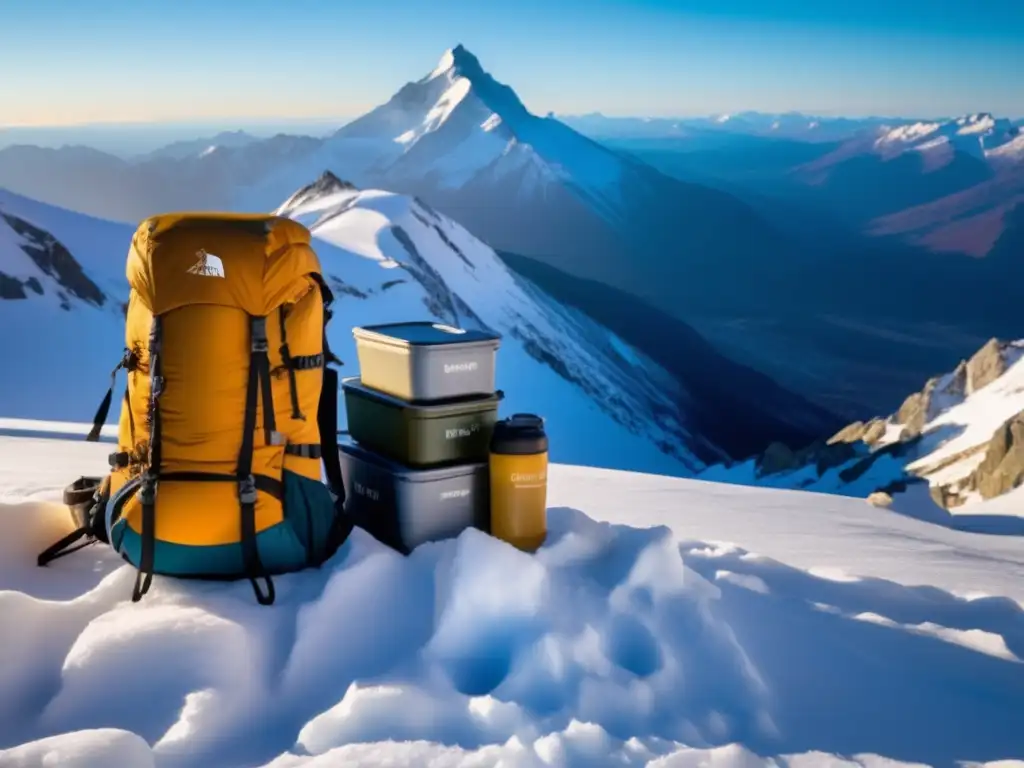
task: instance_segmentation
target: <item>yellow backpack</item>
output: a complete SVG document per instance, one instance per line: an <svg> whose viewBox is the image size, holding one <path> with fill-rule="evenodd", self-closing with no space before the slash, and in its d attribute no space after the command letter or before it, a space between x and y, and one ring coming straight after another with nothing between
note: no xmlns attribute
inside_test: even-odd
<svg viewBox="0 0 1024 768"><path fill-rule="evenodd" d="M126 354L113 373L126 368L128 380L120 417L117 449L110 457L111 471L105 478L84 478L68 487L80 527L38 557L40 566L65 553L80 539L105 541L138 569L132 600L137 602L151 585L153 574L220 579L249 578L260 604L274 602L272 575L320 565L346 540L353 527L343 512L344 495L337 446L337 374L325 335L332 299L305 226L286 217L240 214L167 214L144 220L132 239L126 269L130 292L126 311ZM111 404L114 381L98 411L89 440L97 440ZM321 482L321 460L329 485Z"/></svg>

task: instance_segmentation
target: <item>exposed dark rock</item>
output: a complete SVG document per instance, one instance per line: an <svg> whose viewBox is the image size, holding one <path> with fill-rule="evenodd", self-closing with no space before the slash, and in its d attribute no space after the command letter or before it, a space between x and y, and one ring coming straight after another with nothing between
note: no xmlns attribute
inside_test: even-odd
<svg viewBox="0 0 1024 768"><path fill-rule="evenodd" d="M433 228L444 243L468 266L472 269L475 269L475 266L462 251L446 234L441 228L435 224Z"/></svg>
<svg viewBox="0 0 1024 768"><path fill-rule="evenodd" d="M298 191L295 197L306 199L343 191L354 191L358 188L350 182L341 179L329 170L325 170L317 180Z"/></svg>
<svg viewBox="0 0 1024 768"><path fill-rule="evenodd" d="M1024 410L1003 424L995 433L988 444L984 459L972 474L971 485L972 489L976 489L983 498L988 499L1004 494L1024 483Z"/></svg>
<svg viewBox="0 0 1024 768"><path fill-rule="evenodd" d="M36 277L31 277L24 281L24 286L39 295L43 295L44 291L42 286Z"/></svg>
<svg viewBox="0 0 1024 768"><path fill-rule="evenodd" d="M921 434L921 430L927 422L927 417L930 394L927 390L914 393L907 397L898 410L896 418L898 423L904 425L900 438L902 440L911 439Z"/></svg>
<svg viewBox="0 0 1024 768"><path fill-rule="evenodd" d="M867 424L861 421L856 421L846 426L829 438L828 444L841 443L853 443L862 439L868 427Z"/></svg>
<svg viewBox="0 0 1024 768"><path fill-rule="evenodd" d="M796 455L786 444L779 442L773 442L768 447L756 460L757 476L760 477L794 470L802 464Z"/></svg>
<svg viewBox="0 0 1024 768"><path fill-rule="evenodd" d="M335 275L329 275L328 280L329 286L335 294L349 295L357 298L364 299L368 298L367 294L359 289L350 285Z"/></svg>
<svg viewBox="0 0 1024 768"><path fill-rule="evenodd" d="M1003 353L1003 345L997 338L992 338L972 356L966 364L966 392L969 394L978 390L1000 377L1007 370L1007 362Z"/></svg>
<svg viewBox="0 0 1024 768"><path fill-rule="evenodd" d="M862 438L863 442L872 446L878 442L885 434L887 430L886 422L880 419L874 419L869 422Z"/></svg>
<svg viewBox="0 0 1024 768"><path fill-rule="evenodd" d="M886 429L886 422L878 417L867 422L857 421L846 426L828 440L828 444L862 442L868 445L873 445L884 436Z"/></svg>
<svg viewBox="0 0 1024 768"><path fill-rule="evenodd" d="M15 300L27 298L22 282L15 278L9 276L0 271L0 299L9 300Z"/></svg>
<svg viewBox="0 0 1024 768"><path fill-rule="evenodd" d="M12 229L28 241L19 246L32 259L40 270L54 279L68 292L79 299L98 306L103 306L107 298L100 288L87 277L81 267L68 250L49 233L16 216L0 212L0 215Z"/></svg>
<svg viewBox="0 0 1024 768"><path fill-rule="evenodd" d="M856 457L858 453L855 443L843 443L821 444L807 458L815 463L818 474L822 475L829 469L842 465Z"/></svg>
<svg viewBox="0 0 1024 768"><path fill-rule="evenodd" d="M381 285L381 291L383 292L397 285L403 284L407 281L403 279L396 279L387 281Z"/></svg>

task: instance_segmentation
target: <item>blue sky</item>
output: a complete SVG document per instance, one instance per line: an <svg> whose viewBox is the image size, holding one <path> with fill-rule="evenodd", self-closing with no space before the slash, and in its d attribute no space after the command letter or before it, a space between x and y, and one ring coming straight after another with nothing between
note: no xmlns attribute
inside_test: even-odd
<svg viewBox="0 0 1024 768"><path fill-rule="evenodd" d="M748 109L857 115L868 114L934 116L979 111L1024 117L1024 7L1017 1L966 2L886 0L766 0L675 2L668 0L369 0L99 0L0 0L0 124L62 124L133 121L196 121L285 118L342 118L356 115L386 100L398 87L429 72L445 49L462 42L496 78L513 86L534 112L676 115L708 114Z"/></svg>

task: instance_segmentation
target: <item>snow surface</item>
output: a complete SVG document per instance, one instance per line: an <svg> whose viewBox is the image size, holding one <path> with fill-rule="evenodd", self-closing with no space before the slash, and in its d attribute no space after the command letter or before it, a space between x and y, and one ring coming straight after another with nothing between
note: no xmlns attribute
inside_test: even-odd
<svg viewBox="0 0 1024 768"><path fill-rule="evenodd" d="M550 475L548 543L534 556L522 553L475 530L401 556L358 531L324 568L277 578L279 602L270 609L254 604L248 585L158 579L142 603L127 602L134 570L97 546L38 569L34 554L69 528L68 512L56 503L67 481L103 469L107 446L59 439L0 437L0 612L5 664L0 665L0 766L259 766L289 768L344 765L514 766L883 765L895 760L936 765L1024 758L1020 708L1024 695L1024 538L973 536L896 515L854 499L556 465Z"/></svg>

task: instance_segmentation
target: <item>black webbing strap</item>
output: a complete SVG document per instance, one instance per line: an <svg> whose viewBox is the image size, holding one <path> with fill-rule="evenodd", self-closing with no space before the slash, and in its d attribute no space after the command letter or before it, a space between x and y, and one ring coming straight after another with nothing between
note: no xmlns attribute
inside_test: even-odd
<svg viewBox="0 0 1024 768"><path fill-rule="evenodd" d="M322 365L323 377L321 393L318 408L318 425L321 443L321 454L329 489L335 497L335 515L325 548L318 561L323 562L347 540L355 526L345 511L345 492L339 454L337 401L339 388L337 371L327 366L331 364L343 365L342 361L332 353L328 342L327 329L333 314L332 305L334 296L321 274L311 274L321 291L324 318L322 343L323 357Z"/></svg>
<svg viewBox="0 0 1024 768"><path fill-rule="evenodd" d="M336 506L339 513L346 499L340 462L337 429L337 407L338 375L335 369L324 367L323 384L318 412L318 423L321 440L321 453L329 488L337 498Z"/></svg>
<svg viewBox="0 0 1024 768"><path fill-rule="evenodd" d="M268 417L273 424L273 407L270 389L269 361L267 353L266 317L250 317L250 359L244 418L242 441L236 472L236 479L241 510L241 544L244 568L259 603L267 606L274 602L275 592L273 581L265 572L261 562L256 541L255 518L255 507L257 499L257 486L252 471L256 423L257 399L261 385L264 389L264 425L266 429ZM264 579L267 591L261 590L258 579ZM269 431L267 436L269 444L270 438Z"/></svg>
<svg viewBox="0 0 1024 768"><path fill-rule="evenodd" d="M274 444L275 440L276 424L273 401L265 317L253 317L250 322L251 332L251 346L250 367L255 369L259 379L259 388L262 394L263 427L266 445Z"/></svg>
<svg viewBox="0 0 1024 768"><path fill-rule="evenodd" d="M162 374L162 318L155 314L152 323L149 344L149 364L150 382L149 417L150 430L147 468L143 475L139 496L142 507L141 527L140 531L141 547L140 561L132 594L132 602L138 602L149 590L153 580L155 560L155 505L157 485L162 460L161 451L162 420L158 401L163 391L164 381Z"/></svg>
<svg viewBox="0 0 1024 768"><path fill-rule="evenodd" d="M116 379L117 372L123 368L130 370L134 369L135 361L133 353L126 348L122 359L110 373L111 383L95 414L92 427L86 438L86 441L95 442L99 440L100 434L108 416L112 400Z"/></svg>
<svg viewBox="0 0 1024 768"><path fill-rule="evenodd" d="M37 565L41 567L46 565L54 560L79 550L96 542L95 538L89 537L87 541L81 543L76 546L71 546L89 534L89 528L84 526L75 530L52 545L37 556Z"/></svg>
<svg viewBox="0 0 1024 768"><path fill-rule="evenodd" d="M213 473L193 471L163 472L160 477L161 482L228 482L237 483L238 479L235 475L224 473ZM281 481L266 475L258 474L253 474L254 482L256 489L270 495L279 500L283 500L283 485Z"/></svg>
<svg viewBox="0 0 1024 768"><path fill-rule="evenodd" d="M293 456L311 459L321 459L323 454L322 447L320 444L297 444L287 444L285 448L285 453Z"/></svg>
<svg viewBox="0 0 1024 768"><path fill-rule="evenodd" d="M305 416L301 411L298 400L294 361L291 356L287 338L286 324L287 310L287 305L283 304L279 307L279 313L281 344L279 352L288 377L292 412L291 416L293 419L305 421Z"/></svg>
<svg viewBox="0 0 1024 768"><path fill-rule="evenodd" d="M129 386L126 386L124 396L124 406L127 413L129 424L130 439L133 446L135 445L135 420L131 405L129 390Z"/></svg>

